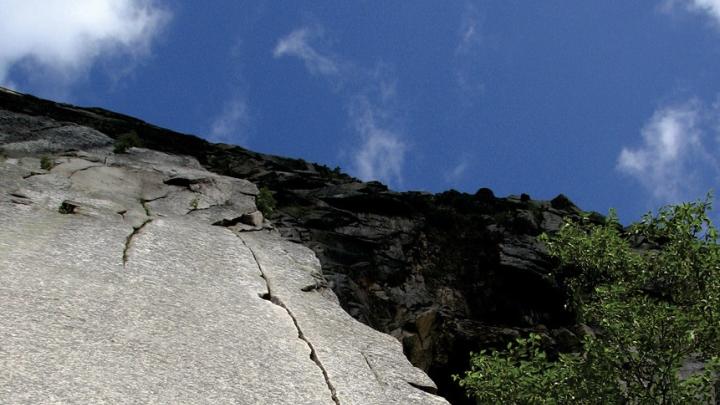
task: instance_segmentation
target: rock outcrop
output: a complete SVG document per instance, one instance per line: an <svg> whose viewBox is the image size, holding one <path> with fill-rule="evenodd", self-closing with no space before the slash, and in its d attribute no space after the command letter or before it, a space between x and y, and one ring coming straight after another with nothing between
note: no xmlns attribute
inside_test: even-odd
<svg viewBox="0 0 720 405"><path fill-rule="evenodd" d="M135 244L144 240L164 221L194 221L225 236L230 230L241 231L242 251L251 249L269 287L269 299L281 305L302 330L316 361L320 361L340 403L350 403L340 397L357 380L343 381L342 369L365 376L369 369L376 380L366 380L373 393L392 392L387 398L431 397L432 383L404 365L391 348L400 341L406 356L416 366L428 372L438 385L439 393L457 404L467 400L450 376L466 369L470 351L499 346L530 329L542 333L549 345L565 349L578 343L572 315L564 309L565 294L552 275L553 268L536 236L559 229L565 218L578 216L582 212L562 194L551 201L536 201L525 195L497 198L489 189L479 189L474 195L450 191L439 194L412 192L395 193L376 181L365 183L332 169L300 160L260 154L236 146L213 144L192 136L179 134L106 110L65 105L7 91L0 91L0 139L11 162L6 170L17 172L21 180L0 180L3 190L30 188L21 182L51 182L56 189L73 190L73 180L89 182L88 189L107 191L118 178L125 178L116 170L143 170L159 152L172 154L174 173L166 167L154 170L124 194L112 196L106 208L120 216L130 242L127 252L130 263L134 261ZM301 247L262 232L252 197L257 191L254 185L270 189L278 206L269 220L284 238L310 247L320 261L322 274L308 252L298 255L314 263L304 266L303 280L294 280L278 269L287 269ZM66 203L69 210L88 215L95 209L87 200L103 198L68 195L55 191L45 208L51 211ZM136 133L147 149L132 149L127 158L109 153L111 141L127 133ZM395 338L372 334L338 313L330 317L319 308L336 299L352 317ZM351 335L374 336L368 346L324 332L310 325L320 318ZM13 192L5 196L7 206L38 206L41 197L33 193ZM48 174L39 169L37 147L54 156L58 164ZM88 178L95 174L106 176L109 183L93 184ZM11 158L34 152L35 160ZM341 360L339 351L347 351L349 358ZM105 152L86 152L94 148Z"/></svg>
<svg viewBox="0 0 720 405"><path fill-rule="evenodd" d="M134 147L125 154L112 153L113 140L99 129L74 122L59 121L45 115L31 115L0 108L0 264L0 403L194 403L271 404L437 404L448 403L434 394L436 387L425 373L408 362L398 341L355 320L342 309L333 291L327 288L318 259L310 249L282 238L255 208L256 187L252 182L209 172L194 158Z"/></svg>

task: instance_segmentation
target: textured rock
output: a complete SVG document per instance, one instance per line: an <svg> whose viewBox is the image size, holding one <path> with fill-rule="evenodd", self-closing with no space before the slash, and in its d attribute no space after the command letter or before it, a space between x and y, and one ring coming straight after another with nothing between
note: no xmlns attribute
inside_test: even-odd
<svg viewBox="0 0 720 405"><path fill-rule="evenodd" d="M271 300L286 309L295 321L304 338L313 349L313 358L324 372L338 404L399 404L446 403L439 398L423 391L435 392L435 385L426 374L411 365L404 357L400 343L395 339L358 322L350 316L337 305L327 305L338 302L331 290L327 290L317 258L311 250L266 233L239 233L240 237L255 254L269 288ZM291 274L288 269L294 270Z"/></svg>
<svg viewBox="0 0 720 405"><path fill-rule="evenodd" d="M0 198L17 204L42 203L32 187L57 186L56 195L42 196L47 207L69 199L78 202L80 212L97 212L100 198L77 198L64 173L95 162L132 171L158 167L172 193L140 204L124 203L126 222L138 229L149 215L182 215L203 222L227 226L234 230L258 231L265 227L249 225L241 217L254 211L254 202L245 198L258 192L251 183L233 185L232 198L218 192L203 168L220 175L245 179L271 190L278 205L269 222L284 236L311 248L320 260L327 283L349 315L383 332L390 333L400 342L411 363L427 371L439 386L439 393L458 404L468 400L450 376L468 369L468 352L503 346L520 334L535 330L556 349L572 349L581 337L573 316L564 307L565 293L553 276L553 267L537 237L543 232L556 232L567 218L576 218L582 212L563 194L550 201L536 201L526 194L501 198L485 187L471 195L452 191L436 194L413 192L396 193L376 181L365 183L327 167L293 159L256 153L239 147L209 143L198 138L169 131L126 116L99 109L77 108L0 90L0 110L6 110L0 122L0 138L19 143L30 130L52 134L52 127L88 128L114 139L134 130L149 149L132 149L130 155L97 155L91 150L107 141L83 135L88 152L72 152L72 156L91 163L62 162L63 156L54 156L59 164L48 173L40 168L39 157L50 149L35 148L29 157L14 155L21 147L8 148L9 161L18 156L12 169L33 186L0 177L0 185L18 191ZM163 163L152 157L162 152L173 153L175 161ZM602 217L591 213L590 220L602 221ZM167 166L184 167L174 173ZM219 189L230 191L224 183Z"/></svg>
<svg viewBox="0 0 720 405"><path fill-rule="evenodd" d="M258 191L253 183L208 172L193 158L133 147L124 155L113 155L104 134L89 128L1 110L2 147L13 155L0 161L0 395L0 403L222 403L245 404L366 404L447 403L429 392L436 390L432 381L403 356L401 345L393 338L361 324L344 312L324 279L313 251L285 240L264 226L254 201ZM25 125L47 125L33 134L32 148L25 141ZM40 169L40 154L49 156L56 164L49 171ZM81 144L93 148L76 151Z"/></svg>

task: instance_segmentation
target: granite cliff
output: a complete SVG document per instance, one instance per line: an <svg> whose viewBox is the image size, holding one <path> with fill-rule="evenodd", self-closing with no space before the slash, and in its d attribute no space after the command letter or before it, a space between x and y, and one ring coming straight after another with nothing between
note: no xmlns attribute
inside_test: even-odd
<svg viewBox="0 0 720 405"><path fill-rule="evenodd" d="M438 194L392 191L378 182L365 183L330 168L300 160L267 155L166 130L123 115L96 108L81 108L0 90L0 145L3 149L0 205L0 303L11 310L0 318L5 345L0 354L13 371L0 372L0 398L31 402L45 395L74 400L134 395L140 400L208 399L229 400L244 396L247 403L442 403L424 369L437 384L440 394L456 404L467 401L449 377L466 369L469 351L499 346L528 330L542 333L549 347L571 348L582 332L564 308L564 292L552 276L553 268L536 236L557 230L565 219L582 213L565 195L541 202L524 195L499 198L483 187L473 194L450 191ZM258 186L271 190L278 207L266 222L255 209ZM114 140L129 133L138 134L143 146L119 155L112 152ZM36 387L19 397L16 391L30 385ZM146 373L156 379L143 382L137 377Z"/></svg>

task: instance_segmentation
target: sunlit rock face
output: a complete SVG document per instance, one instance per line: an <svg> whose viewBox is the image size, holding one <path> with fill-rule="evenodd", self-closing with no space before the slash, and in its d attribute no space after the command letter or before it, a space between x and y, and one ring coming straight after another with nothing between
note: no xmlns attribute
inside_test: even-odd
<svg viewBox="0 0 720 405"><path fill-rule="evenodd" d="M443 404L431 379L408 361L398 340L362 324L344 311L324 276L314 251L284 238L256 209L257 186L252 181L210 172L196 157L154 150L151 129L148 148L130 147L126 153L113 153L114 137L138 122L99 111L78 110L0 90L0 310L0 403L189 403L286 404Z"/></svg>
<svg viewBox="0 0 720 405"><path fill-rule="evenodd" d="M482 188L472 195L453 191L438 194L393 191L378 182L362 182L334 169L300 160L262 154L234 146L209 143L201 139L166 130L126 116L100 109L68 106L7 91L0 91L0 140L6 156L3 170L10 174L0 176L4 204L13 209L45 209L55 215L64 202L74 215L57 218L89 217L125 226L121 239L124 265L131 268L141 243L167 221L187 221L218 232L257 237L272 228L275 239L298 243L310 249L321 265L302 287L304 295L320 294L355 319L393 337L391 353L403 351L413 365L427 372L437 385L439 394L458 404L469 401L451 377L468 369L468 352L503 346L520 334L535 330L552 348L567 349L576 346L582 330L564 308L565 292L555 281L553 266L536 236L557 230L566 218L577 218L582 212L563 195L549 201L536 201L525 195L497 198L491 190ZM404 359L373 355L364 348L350 357L376 372L378 384L388 392L429 397L424 391L434 392L433 384L407 368ZM270 189L278 206L269 218L262 218L254 206L259 187ZM131 148L126 155L113 153L113 144L126 133L137 133L145 148ZM403 364L403 372L377 373L379 359L388 357L393 365ZM329 377L332 361L322 362L322 348L314 347L315 355ZM52 157L54 166L49 172L39 168L42 155ZM254 260L261 263L275 257L256 252ZM319 337L336 351L347 347L338 342L330 343ZM346 390L337 376L337 399ZM243 250L253 246L251 241L242 239ZM346 369L357 374L358 364ZM320 315L310 317L321 323Z"/></svg>

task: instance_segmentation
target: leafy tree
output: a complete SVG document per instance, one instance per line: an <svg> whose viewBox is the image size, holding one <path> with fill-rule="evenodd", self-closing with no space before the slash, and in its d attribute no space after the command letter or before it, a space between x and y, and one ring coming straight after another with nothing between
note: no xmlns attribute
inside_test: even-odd
<svg viewBox="0 0 720 405"><path fill-rule="evenodd" d="M554 237L543 237L549 252L560 264L557 275L568 288L568 303L578 315L578 322L589 325L596 333L585 336L581 353L562 354L551 360L543 350L540 336L533 335L508 346L507 352L482 352L472 355L471 370L456 380L480 403L533 404L668 404L709 403L720 388L720 251L717 232L708 216L710 198L703 201L662 208L655 216L648 214L638 223L623 231L613 211L602 225L594 225L587 219L566 223ZM682 371L683 366L691 362L702 365L697 372Z"/></svg>

